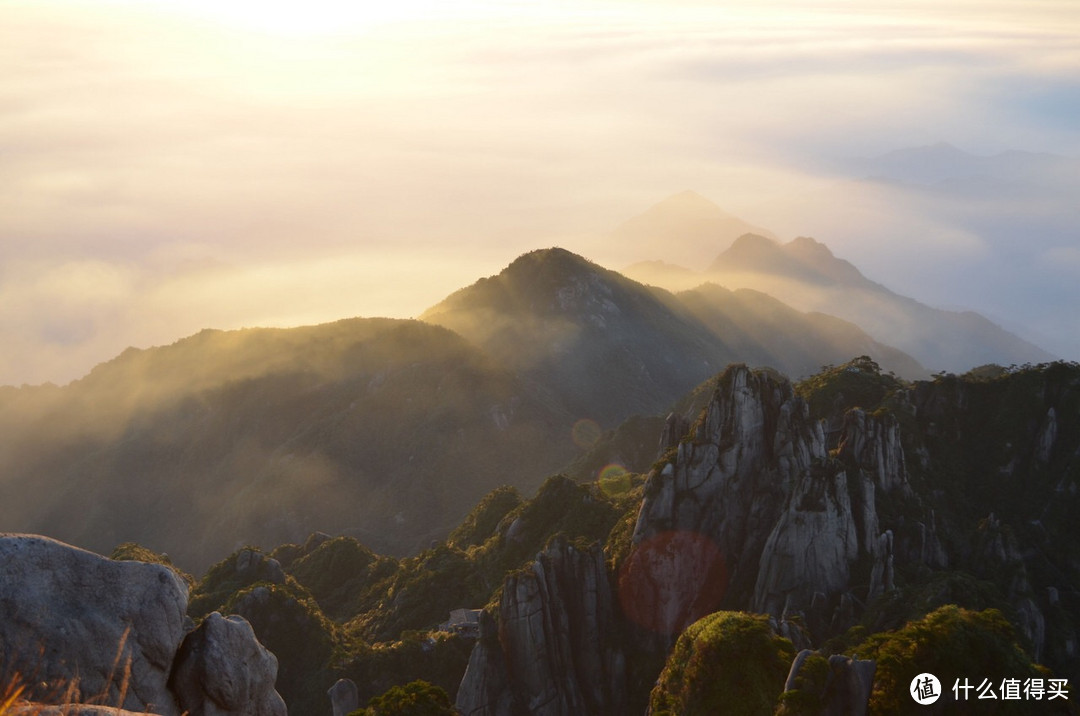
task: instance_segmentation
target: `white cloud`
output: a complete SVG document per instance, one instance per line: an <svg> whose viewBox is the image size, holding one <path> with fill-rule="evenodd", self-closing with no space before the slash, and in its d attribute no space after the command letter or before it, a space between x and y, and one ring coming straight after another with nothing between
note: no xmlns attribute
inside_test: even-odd
<svg viewBox="0 0 1080 716"><path fill-rule="evenodd" d="M1073 96L1080 21L1066 4L1050 2L774 3L441 3L438 17L421 21L416 2L391 17L365 17L321 2L308 28L264 21L289 17L293 5L277 2L263 19L210 3L188 3L186 13L151 3L43 2L7 5L0 45L0 261L27 272L4 286L3 339L25 356L53 352L54 360L20 359L21 368L0 365L0 382L76 375L121 341L146 346L207 325L303 320L372 311L410 315L418 309L382 278L410 256L437 249L458 257L435 285L455 287L476 278L467 257L500 255L494 270L521 251L608 229L671 192L696 188L736 213L821 189L832 179L819 163L826 156L876 153L907 144L965 139L969 147L1080 151L1080 133L1051 116ZM124 280L102 274L94 321L62 351L41 338L34 325L63 325L65 300L47 300L60 267L94 265L111 266ZM985 250L985 239L914 216L905 234L949 261ZM389 251L394 258L366 283L373 301L336 302L317 287L346 282L336 267ZM1007 112L1018 86L1038 77L1041 93ZM890 260L892 248L876 246L851 258ZM294 308L275 304L273 286L285 285ZM248 302L233 298L229 282L247 287ZM354 14L346 22L326 24L338 9ZM278 274L275 266L298 267L300 279ZM745 218L774 227L767 210ZM171 318L157 320L129 301Z"/></svg>

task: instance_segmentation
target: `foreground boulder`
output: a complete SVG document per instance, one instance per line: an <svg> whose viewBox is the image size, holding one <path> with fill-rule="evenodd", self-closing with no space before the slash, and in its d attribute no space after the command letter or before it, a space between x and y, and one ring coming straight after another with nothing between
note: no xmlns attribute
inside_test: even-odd
<svg viewBox="0 0 1080 716"><path fill-rule="evenodd" d="M36 684L26 696L45 698L63 692L76 681L79 702L90 699L134 711L149 711L167 716L180 713L167 683L175 655L184 635L188 587L166 566L136 562L119 562L40 536L0 534L0 663Z"/></svg>
<svg viewBox="0 0 1080 716"><path fill-rule="evenodd" d="M25 703L14 707L12 711L5 712L5 716L9 713L13 716L143 716L142 712L134 712L111 707L82 704L45 705L33 703Z"/></svg>
<svg viewBox="0 0 1080 716"><path fill-rule="evenodd" d="M285 703L274 689L278 665L276 657L258 642L250 624L240 616L225 617L214 611L184 641L178 654L177 665L172 684L181 707L192 716L224 716L228 714L247 716L286 716Z"/></svg>
<svg viewBox="0 0 1080 716"><path fill-rule="evenodd" d="M109 713L133 712L177 716L183 711L194 716L285 716L285 705L274 689L278 660L256 640L253 630L242 617L210 614L196 630L187 616L188 587L172 569L159 564L112 560L45 537L0 533L0 666L28 686L21 695L29 701L27 713L94 714L106 706ZM67 702L64 706L50 706L46 702L60 700Z"/></svg>

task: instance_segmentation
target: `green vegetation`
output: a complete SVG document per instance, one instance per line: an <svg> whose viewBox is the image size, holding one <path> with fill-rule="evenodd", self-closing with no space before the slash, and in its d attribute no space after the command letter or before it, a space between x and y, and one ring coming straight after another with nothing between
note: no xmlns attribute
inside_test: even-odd
<svg viewBox="0 0 1080 716"><path fill-rule="evenodd" d="M1063 635L1076 634L1074 591L1080 546L1070 538L1080 472L1075 435L1080 434L1080 366L1063 364L1023 368L982 367L964 376L943 376L908 387L864 356L803 381L796 388L815 416L835 422L852 406L891 414L899 420L910 485L887 495L876 492L879 530L894 530L896 587L854 614L861 622L808 658L793 690L780 695L795 649L771 631L766 616L720 611L690 626L666 657L658 640L627 622L605 637L623 648L629 704L635 708L650 703L655 714L758 713L806 714L819 712L830 674L826 657L840 652L878 660L872 713L903 713L912 703L905 691L914 673L935 672L948 690L954 673L971 678L1046 676L1025 652L1018 605L1029 598L1045 618L1048 638L1043 656L1053 669L1076 663ZM452 609L495 606L507 575L525 566L558 535L582 548L601 542L612 574L626 557L645 485L641 474L619 470L599 452L594 459L612 468L581 483L562 475L549 478L529 500L510 487L498 487L482 499L446 540L402 560L378 555L356 539L318 536L301 545L286 545L273 552L285 571L275 577L266 559L247 558L244 574L236 568L238 553L211 568L192 592L191 613L197 618L212 609L235 609L249 618L259 636L281 659L280 689L292 709L303 713L325 710L325 691L336 678L353 678L370 704L358 713L398 713L373 708L397 708L438 691L406 687L409 681L424 680L453 701L474 640L436 630ZM123 553L154 562L162 557L127 544ZM948 554L947 562L928 559L940 539ZM1062 440L1044 439L1051 421ZM860 600L867 586L853 585Z"/></svg>
<svg viewBox="0 0 1080 716"><path fill-rule="evenodd" d="M634 415L624 421L614 430L605 431L589 450L566 468L566 475L579 482L585 482L602 479L621 467L625 472L634 473L646 472L656 457L657 442L664 429L664 418L659 416L649 417Z"/></svg>
<svg viewBox="0 0 1080 716"><path fill-rule="evenodd" d="M466 517L461 524L451 532L447 539L447 545L461 549L482 544L493 535L500 521L512 510L516 508L522 503L522 498L516 488L509 486L501 486L486 495Z"/></svg>
<svg viewBox="0 0 1080 716"><path fill-rule="evenodd" d="M339 640L338 627L324 615L311 595L290 578L289 584L256 583L233 594L220 610L225 614L240 614L250 623L261 643L277 656L279 664L276 688L294 713L319 713L325 710L326 692L338 677L333 674L331 660Z"/></svg>
<svg viewBox="0 0 1080 716"><path fill-rule="evenodd" d="M881 596L871 604L863 619L864 631L870 633L899 628L907 622L917 620L946 605L953 605L976 611L996 609L1006 614L1014 613L1000 588L991 581L978 578L959 569L953 569L909 576L900 587Z"/></svg>
<svg viewBox="0 0 1080 716"><path fill-rule="evenodd" d="M239 613L251 622L258 638L279 657L278 688L291 710L305 714L324 710L325 692L337 678L351 678L359 684L366 699L413 679L423 679L453 696L465 670L473 642L463 637L434 631L454 608L480 608L495 599L507 574L531 561L558 534L582 546L606 541L616 523L623 524L640 501L640 476L624 475L615 479L629 481L631 489L609 494L597 483L579 484L561 475L547 479L532 499L522 501L515 489L498 488L484 498L449 539L414 556L398 560L377 555L353 538L312 538L304 545L282 545L271 554L284 565L284 578L274 573L273 564L257 550L247 547L213 566L193 590L188 612L197 619L214 610Z"/></svg>
<svg viewBox="0 0 1080 716"><path fill-rule="evenodd" d="M402 686L395 686L381 695L371 699L367 708L352 712L349 716L453 716L455 712L445 690L421 680L416 680Z"/></svg>
<svg viewBox="0 0 1080 716"><path fill-rule="evenodd" d="M309 553L300 556L290 563L288 571L295 579L310 591L324 612L333 619L343 619L369 608L377 601L377 592L374 587L393 574L399 567L397 560L377 555L358 541L349 537L338 537L322 543Z"/></svg>
<svg viewBox="0 0 1080 716"><path fill-rule="evenodd" d="M199 621L212 611L220 611L229 599L237 592L256 583L270 581L272 577L270 564L264 559L260 549L252 547L244 547L212 566L191 592L188 605L188 615ZM249 552L257 556L253 561L254 567L245 571L238 569L237 561L243 552ZM294 586L299 589L299 585Z"/></svg>
<svg viewBox="0 0 1080 716"><path fill-rule="evenodd" d="M405 630L430 629L445 619L452 609L484 605L493 587L486 584L477 566L464 551L441 544L434 548L426 550L416 557L402 559L393 574L379 583L372 591L382 596L368 610L349 621L349 627L371 641L385 641L394 639Z"/></svg>
<svg viewBox="0 0 1080 716"><path fill-rule="evenodd" d="M821 372L794 385L797 394L805 399L810 406L811 418L835 419L851 408L859 407L868 412L872 412L878 408L889 394L904 387L904 383L894 375L882 372L880 366L868 356L860 356L839 366L823 366Z"/></svg>
<svg viewBox="0 0 1080 716"><path fill-rule="evenodd" d="M701 619L688 627L679 638L650 697L650 710L656 716L703 716L720 713L747 716L772 713L795 653L791 642L776 635L771 629L767 616L735 612L718 612Z"/></svg>
<svg viewBox="0 0 1080 716"><path fill-rule="evenodd" d="M780 694L776 716L815 716L821 713L824 706L822 696L825 692L831 676L831 670L828 659L819 652L813 652L804 660L795 679L794 688Z"/></svg>
<svg viewBox="0 0 1080 716"><path fill-rule="evenodd" d="M978 612L946 605L917 621L911 622L896 631L871 635L855 652L861 658L875 659L877 666L871 702L871 714L918 713L920 708L910 697L907 690L915 676L926 671L936 675L943 686L942 702L954 702L952 687L957 680L968 679L976 687L985 678L998 688L1004 679L1046 678L1049 674L1034 664L1017 644L1013 628L1001 613L992 609ZM996 713L1030 713L1031 703L1021 701L995 701ZM1040 705L1053 713L1053 704ZM972 690L970 699L978 695Z"/></svg>
<svg viewBox="0 0 1080 716"><path fill-rule="evenodd" d="M193 576L181 570L174 565L167 554L155 552L143 546L133 542L126 542L117 546L110 555L111 559L119 561L136 561L163 565L169 568L181 578L190 589L196 584Z"/></svg>

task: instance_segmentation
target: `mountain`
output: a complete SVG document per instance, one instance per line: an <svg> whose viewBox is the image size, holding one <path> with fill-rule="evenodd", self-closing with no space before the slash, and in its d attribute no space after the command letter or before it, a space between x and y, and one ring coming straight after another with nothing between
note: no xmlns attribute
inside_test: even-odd
<svg viewBox="0 0 1080 716"><path fill-rule="evenodd" d="M903 691L931 661L947 684L969 669L987 668L999 684L1011 671L1035 679L1045 663L1057 678L1076 678L1077 540L1066 516L1078 498L1069 462L1080 436L1072 408L1080 395L1078 366L1061 364L997 375L950 377L906 386L858 359L795 386L777 374L732 366L711 382L712 397L698 415L686 415L686 433L675 435L641 487L640 499L611 530L602 551L567 537L550 543L529 568L510 573L489 613L457 694L457 706L465 715L507 711L515 703L532 712L551 713L682 713L687 700L700 712L763 713L785 704L780 713L858 713L905 712ZM728 633L703 634L718 621L739 624ZM830 712L821 701L847 704Z"/></svg>
<svg viewBox="0 0 1080 716"><path fill-rule="evenodd" d="M457 292L424 314L424 320L354 319L303 328L202 332L169 346L127 351L68 386L0 389L0 485L9 497L0 504L2 529L43 533L101 552L131 540L171 554L178 563L197 571L216 555L243 544L268 545L300 539L314 530L357 536L381 553L409 554L448 532L483 494L505 482L526 491L576 458L599 434L631 417L665 415L677 398L730 361L743 360L805 375L825 364L868 353L905 376L924 373L915 361L833 318L796 312L761 294L705 287L681 296L649 288L559 248L524 254L500 273ZM622 451L637 461L639 451Z"/></svg>
<svg viewBox="0 0 1080 716"><path fill-rule="evenodd" d="M850 160L834 165L835 182L787 197L771 197L768 202L747 210L752 216L769 216L769 227L782 236L807 235L817 237L858 265L864 273L898 293L938 307L963 307L979 311L1010 331L1056 355L1066 357L1080 356L1080 326L1067 308L1080 302L1076 227L1080 224L1080 206L1075 199L1080 181L1080 158L1014 150L988 156L969 153L948 144L903 148L881 156ZM922 361L933 370L949 367Z"/></svg>
<svg viewBox="0 0 1080 716"><path fill-rule="evenodd" d="M735 240L729 248L722 252L706 271L712 274L759 274L779 276L804 283L851 288L881 288L866 278L849 262L836 258L826 246L808 237L799 237L785 244L760 235L746 234Z"/></svg>
<svg viewBox="0 0 1080 716"><path fill-rule="evenodd" d="M121 545L112 558L159 563L124 601L122 580L137 569L54 544L49 549L114 576L85 578L18 545L51 541L10 535L0 569L16 617L33 611L39 585L75 615L67 620L14 619L20 643L40 644L40 674L72 673L64 660L72 623L138 607L143 624L134 657L147 654L163 620L173 625L169 646L180 640L184 584L193 582L186 615L202 622L181 662L207 654L222 612L249 647L277 654L277 690L293 714L325 713L330 686L335 703L356 705L403 688L471 716L486 714L769 713L904 713L912 708L907 691L915 676L930 670L946 685L983 673L1007 713L1028 713L1031 705L1000 698L1006 680L1042 685L1046 696L1080 677L1077 625L1080 612L1080 546L1073 524L1080 497L1075 460L1080 441L1080 365L1061 363L1018 369L997 368L906 384L864 356L794 383L775 371L733 364L695 389L661 427L655 460L647 472L580 483L554 475L528 498L500 486L479 501L450 536L407 558L380 556L355 539L318 534L267 552L238 548L194 581L172 568L167 557L134 545ZM101 694L125 692L108 666L116 650L99 639L83 648L101 664ZM940 699L946 711L965 711L964 695L945 688ZM1046 713L1074 713L1068 698L1043 700ZM234 683L273 671L253 667L227 672ZM144 608L165 590L172 594L170 610ZM112 640L123 629L94 622ZM168 658L152 677L164 683ZM191 684L209 683L193 669Z"/></svg>
<svg viewBox="0 0 1080 716"><path fill-rule="evenodd" d="M414 551L450 529L479 497L508 478L527 489L573 456L569 415L452 332L416 320L355 319L306 328L205 331L167 347L127 351L69 386L47 390L9 390L0 395L0 424L6 437L0 449L0 478L6 498L0 503L2 529L45 533L102 552L123 541L137 541L172 554L177 563L200 570L215 556L246 543L270 545L302 538L315 529L357 535L377 549L395 554Z"/></svg>
<svg viewBox="0 0 1080 716"><path fill-rule="evenodd" d="M261 556L242 549L217 564L194 588L192 617L231 604L283 658L279 689L295 713L312 713L337 678L351 679L364 699L419 677L445 690L461 713L626 714L688 701L713 714L723 704L754 702L751 714L794 703L842 702L832 713L886 712L915 676L931 665L944 684L982 667L990 678L1078 678L1080 661L1076 652L1080 545L1070 524L1078 499L1074 456L1080 444L1080 366L1059 363L1030 369L988 371L905 384L862 357L793 384L777 372L731 365L680 402L700 405L669 418L648 473L582 483L551 477L529 498L503 487L481 500L453 534L412 558L381 558L352 539L319 535ZM472 622L445 621L457 609L474 610Z"/></svg>
<svg viewBox="0 0 1080 716"><path fill-rule="evenodd" d="M934 308L900 295L867 278L849 262L834 256L827 246L811 238L801 237L783 244L763 236L748 234L739 238L718 256L707 269L696 276L697 281L712 281L728 287L756 289L802 310L830 315L853 323L880 342L897 348L932 370L963 372L977 365L995 363L1006 365L1044 362L1054 359L1051 354L1003 329L977 313L948 311ZM674 279L671 288L683 287L696 279L670 269L660 274L646 265L638 264L625 269L627 275L644 281Z"/></svg>
<svg viewBox="0 0 1080 716"><path fill-rule="evenodd" d="M635 413L651 414L663 410L673 399L735 356L721 337L704 329L670 294L655 291L562 249L546 249L522 255L497 276L486 278L455 293L421 315L419 319L447 327L469 339L508 368L549 389L574 413L610 426Z"/></svg>
<svg viewBox="0 0 1080 716"><path fill-rule="evenodd" d="M676 295L697 319L718 335L722 335L741 360L756 365L768 365L786 374L801 377L815 373L822 365L841 363L856 355L871 355L890 370L909 378L926 377L928 373L917 361L902 351L875 340L853 323L822 313L803 313L764 293L750 289L729 290L718 285L709 283Z"/></svg>
<svg viewBox="0 0 1080 716"><path fill-rule="evenodd" d="M822 365L870 352L896 371L912 377L926 373L914 359L875 341L854 326L820 316L802 314L761 293L746 291L735 296L715 286L675 295L643 285L562 249L547 249L523 255L501 273L459 291L421 315L421 319L453 329L531 382L547 386L567 409L611 427L632 414L650 415L666 410L675 397L687 391L720 366L732 361L746 361L806 375Z"/></svg>
<svg viewBox="0 0 1080 716"><path fill-rule="evenodd" d="M626 220L611 233L610 239L619 246L624 255L647 259L655 257L656 247L663 247L665 255L671 262L696 265L714 253L717 246L727 245L737 237L747 233L755 233L772 237L770 232L724 212L721 208L696 192L684 191L667 198L643 212Z"/></svg>
<svg viewBox="0 0 1080 716"><path fill-rule="evenodd" d="M910 184L941 187L955 186L968 182L990 186L985 180L1009 183L1013 187L1027 186L1036 187L1042 191L1061 192L1080 175L1080 160L1058 155L1012 150L988 156L972 154L945 142L931 145L898 149L876 157L855 159L844 162L848 171L857 175Z"/></svg>

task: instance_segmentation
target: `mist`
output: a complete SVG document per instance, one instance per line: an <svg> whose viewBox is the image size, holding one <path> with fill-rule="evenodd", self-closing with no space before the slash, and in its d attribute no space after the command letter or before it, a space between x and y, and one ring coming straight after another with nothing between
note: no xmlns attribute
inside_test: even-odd
<svg viewBox="0 0 1080 716"><path fill-rule="evenodd" d="M1077 125L1080 20L1067 3L859 3L797 3L660 4L644 2L406 4L382 15L317 3L300 12L287 3L220 10L210 3L40 2L7 5L0 44L0 384L68 382L130 346L165 344L202 329L311 324L349 316L412 316L532 248L563 245L615 269L642 258L605 239L615 227L671 193L693 188L733 215L786 239L811 234L888 287L935 305L978 309L1063 357L1080 357L1080 336L1073 317L1078 273L1076 221L1061 199L1079 181L1073 172L1009 210L1013 221L1002 232L1000 193L923 196L902 187L870 193L852 182L868 175L855 160L944 141L985 158L1011 149L1080 157ZM712 261L727 245L701 246L699 262ZM971 220L995 206L990 222ZM651 258L669 258L658 244Z"/></svg>

